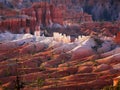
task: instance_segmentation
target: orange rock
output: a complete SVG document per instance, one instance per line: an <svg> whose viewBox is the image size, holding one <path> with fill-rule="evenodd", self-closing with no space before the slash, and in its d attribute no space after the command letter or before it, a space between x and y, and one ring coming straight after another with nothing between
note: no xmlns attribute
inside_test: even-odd
<svg viewBox="0 0 120 90"><path fill-rule="evenodd" d="M117 35L114 40L116 42L114 43L120 44L120 32L118 32Z"/></svg>
<svg viewBox="0 0 120 90"><path fill-rule="evenodd" d="M112 69L113 68L109 65L105 64L102 64L98 66L97 67L94 71L97 72L99 72Z"/></svg>
<svg viewBox="0 0 120 90"><path fill-rule="evenodd" d="M78 69L78 73L91 73L93 69L91 68L93 67L87 66L80 66Z"/></svg>
<svg viewBox="0 0 120 90"><path fill-rule="evenodd" d="M113 79L113 86L117 86L119 81L120 81L120 76Z"/></svg>

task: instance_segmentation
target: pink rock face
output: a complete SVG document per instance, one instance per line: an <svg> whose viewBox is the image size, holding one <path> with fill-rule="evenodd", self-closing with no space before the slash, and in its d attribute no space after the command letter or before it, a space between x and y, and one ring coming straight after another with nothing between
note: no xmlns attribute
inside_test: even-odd
<svg viewBox="0 0 120 90"><path fill-rule="evenodd" d="M81 47L79 48L73 52L72 53L72 60L84 58L90 56L94 54L93 50L91 48L87 48Z"/></svg>
<svg viewBox="0 0 120 90"><path fill-rule="evenodd" d="M45 45L41 43L34 43L36 44L32 43L34 44L28 45L26 46L21 49L20 52L22 54L29 54L32 53L30 54L43 50L45 47Z"/></svg>
<svg viewBox="0 0 120 90"><path fill-rule="evenodd" d="M104 58L115 54L120 53L120 48L117 48L113 50L105 53L101 54L101 57Z"/></svg>
<svg viewBox="0 0 120 90"><path fill-rule="evenodd" d="M110 65L106 64L102 64L98 66L97 67L94 71L97 72L99 72L112 69L112 67Z"/></svg>
<svg viewBox="0 0 120 90"><path fill-rule="evenodd" d="M70 51L71 50L77 46L73 44L70 45L68 44L64 45L61 45L60 47L53 49L53 52L57 54L58 54Z"/></svg>
<svg viewBox="0 0 120 90"><path fill-rule="evenodd" d="M62 24L63 20L62 12L63 10L58 7L52 6L54 5L50 5L47 3L34 3L32 7L35 9L32 9L32 16L36 17L35 16L35 12L36 14L37 23L42 24L48 25L52 23L51 22L59 23ZM28 11L26 8L26 12L29 12L29 8ZM29 15L29 13L26 14Z"/></svg>
<svg viewBox="0 0 120 90"><path fill-rule="evenodd" d="M97 60L98 63L103 64L112 64L119 63L120 61L119 62L120 57L120 53L116 54L115 54L102 59Z"/></svg>
<svg viewBox="0 0 120 90"><path fill-rule="evenodd" d="M10 42L6 43L0 44L0 48L1 46L0 51L4 51L16 48L20 45L16 45L16 43L14 42Z"/></svg>
<svg viewBox="0 0 120 90"><path fill-rule="evenodd" d="M36 17L39 23L42 24L42 17L43 11L42 13L42 8L38 8L37 11L37 16Z"/></svg>
<svg viewBox="0 0 120 90"><path fill-rule="evenodd" d="M78 69L78 73L91 73L93 69L91 68L93 67L87 66L80 66Z"/></svg>

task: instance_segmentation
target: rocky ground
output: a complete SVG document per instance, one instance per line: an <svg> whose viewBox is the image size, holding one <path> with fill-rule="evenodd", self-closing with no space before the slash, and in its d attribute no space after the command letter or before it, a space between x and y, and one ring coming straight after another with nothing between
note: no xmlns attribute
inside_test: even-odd
<svg viewBox="0 0 120 90"><path fill-rule="evenodd" d="M113 85L113 78L120 76L120 24L119 20L120 16L119 10L119 0L114 1L112 0L103 0L96 2L96 0L52 0L48 3L40 2L33 2L33 0L10 0L5 2L0 3L0 60L0 90L61 90L100 90L109 85ZM42 36L38 36L32 35L36 30L35 26L40 26L39 29L41 28L41 33L45 34ZM110 20L113 22L105 22ZM16 33L23 33L21 34L14 34ZM42 1L40 0L34 0L35 1ZM57 31L57 34L53 33ZM120 90L119 88L115 90ZM91 20L94 19L95 21Z"/></svg>
<svg viewBox="0 0 120 90"><path fill-rule="evenodd" d="M120 49L119 45L116 43L111 32L112 37L106 37L102 36L98 38L99 37L95 35L91 35L83 36L75 41L74 42L64 43L59 41L54 38L56 37L36 37L30 34L13 34L6 32L8 33L1 33L0 36L0 42L1 40L0 47L0 84L1 89L9 88L7 89L12 90L16 88L21 88L24 90L78 90L99 90L106 86L111 85L113 85L113 78L114 78L120 75Z"/></svg>

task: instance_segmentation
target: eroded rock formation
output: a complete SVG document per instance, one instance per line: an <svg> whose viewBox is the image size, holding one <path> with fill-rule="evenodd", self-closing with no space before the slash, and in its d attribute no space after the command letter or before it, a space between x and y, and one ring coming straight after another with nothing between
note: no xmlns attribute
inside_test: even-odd
<svg viewBox="0 0 120 90"><path fill-rule="evenodd" d="M15 89L16 80L16 73L18 72L20 79L18 79L22 82L26 83L28 84L24 84L23 90L37 90L38 88L38 82L35 81L41 80L42 84L40 89L43 90L54 90L58 89L59 90L63 89L64 90L68 89L70 90L79 89L83 90L85 89L89 90L90 88L94 90L98 90L103 88L104 86L113 85L113 81L112 78L118 77L120 74L120 50L119 46L112 49L112 46L108 46L111 48L109 51L98 53L100 52L95 51L95 49L91 47L96 45L101 46L95 41L95 37L88 36L84 36L78 39L78 41L65 43L61 41L61 42L56 40L55 38L56 34L54 37L40 37L39 35L39 40L35 41L38 37L34 37L33 35L29 34L20 34L2 33L4 34L0 34L1 39L0 50L0 66L1 70L0 75L0 81L2 82L2 86L0 88L6 87L13 90ZM114 44L113 39L105 39L102 41L106 42L106 41L110 42ZM115 80L115 85L118 81ZM3 37L7 35L6 39ZM31 86L31 82L32 84L34 86ZM97 47L100 48L102 47Z"/></svg>
<svg viewBox="0 0 120 90"><path fill-rule="evenodd" d="M82 8L81 7L81 11L74 11L74 9L71 9L71 10L66 7L68 6L63 5L59 5L55 6L53 2L53 4L50 4L46 2L33 2L35 3L31 3L31 7L26 7L19 9L12 9L11 8L12 12L9 11L9 8L6 9L6 7L2 7L1 11L0 12L1 18L0 22L1 26L0 24L0 29L4 31L5 30L10 30L12 32L16 32L16 33L20 32L24 32L22 31L25 30L26 27L28 27L30 28L30 32L34 33L33 32L34 30L36 25L49 26L51 27L52 25L57 23L61 25L67 25L75 23L86 22L92 22L92 16L87 14L83 12ZM15 5L15 8L16 6L17 2ZM22 1L19 2L22 3ZM12 4L16 3L15 2L13 3Z"/></svg>

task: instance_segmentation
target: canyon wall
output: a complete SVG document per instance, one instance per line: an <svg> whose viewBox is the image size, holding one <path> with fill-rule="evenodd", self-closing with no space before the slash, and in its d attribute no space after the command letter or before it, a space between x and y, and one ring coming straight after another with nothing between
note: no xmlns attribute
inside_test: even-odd
<svg viewBox="0 0 120 90"><path fill-rule="evenodd" d="M15 7L19 8L31 6L31 3L37 2L46 1L51 4L55 4L53 5L57 6L61 4L64 5L69 9L73 9L79 11L81 7L83 8L84 12L85 12L92 15L92 18L96 21L104 21L102 20L108 21L112 21L119 20L120 6L120 1L118 0L18 0L23 2L22 4L18 3L18 1L16 0L0 0L0 2L6 3L5 4L6 6L11 7ZM17 4L18 5L11 3L13 4L9 3L9 1L17 1Z"/></svg>
<svg viewBox="0 0 120 90"><path fill-rule="evenodd" d="M52 4L53 2L55 5L64 4L70 9L72 8L72 9L76 10L80 10L81 6L82 7L84 11L92 15L94 20L99 21L103 21L103 20L107 21L111 21L118 20L120 11L120 1L118 0L50 0Z"/></svg>
<svg viewBox="0 0 120 90"><path fill-rule="evenodd" d="M0 4L4 6L1 6L0 12L1 18L0 23L0 27L1 31L10 30L10 32L17 32L15 33L22 32L26 31L26 29L28 26L32 34L33 33L35 29L35 26L38 25L45 27L45 26L49 26L51 27L52 25L57 23L61 25L68 24L84 22L92 22L92 16L84 12L83 13L82 7L80 11L76 11L73 9L68 9L66 5L65 7L65 4L61 5L57 5L57 6L53 3L41 2L37 2L31 3L31 5L30 7L26 7L22 6L21 7L25 7L20 9L20 7L19 5L25 5L21 3L24 3L23 0L19 0L18 3L14 1L12 4L14 5L12 6L17 8L12 9L5 6L2 3Z"/></svg>
<svg viewBox="0 0 120 90"><path fill-rule="evenodd" d="M53 5L47 4L49 3L39 2L41 3L33 3L31 7L27 8L24 8L15 10L4 7L3 6L1 10L0 8L0 29L4 31L5 30L11 30L13 32L16 30L20 31L19 30L19 29L29 27L32 31L34 30L36 25L48 26L53 24L54 23L58 23L62 25L63 24L63 20L62 9L58 8L60 7L56 7Z"/></svg>

